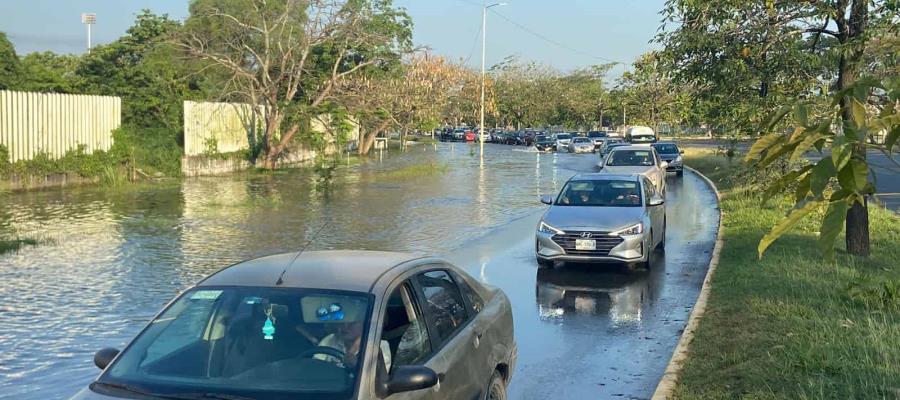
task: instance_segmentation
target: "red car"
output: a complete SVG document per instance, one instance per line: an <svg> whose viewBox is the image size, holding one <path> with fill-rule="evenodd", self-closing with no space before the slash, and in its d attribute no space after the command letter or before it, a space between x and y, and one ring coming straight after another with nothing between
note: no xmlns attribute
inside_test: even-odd
<svg viewBox="0 0 900 400"><path fill-rule="evenodd" d="M468 130L465 133L465 139L467 142L471 142L475 140L476 138L476 134L474 131Z"/></svg>

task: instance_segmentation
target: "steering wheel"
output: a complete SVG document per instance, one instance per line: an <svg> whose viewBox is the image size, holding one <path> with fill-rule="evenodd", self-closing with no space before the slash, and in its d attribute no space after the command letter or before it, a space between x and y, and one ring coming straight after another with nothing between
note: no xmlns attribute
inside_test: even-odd
<svg viewBox="0 0 900 400"><path fill-rule="evenodd" d="M343 362L345 356L344 352L334 348L325 346L316 346L308 350L307 350L300 355L301 358L311 358L315 355L319 354L331 356L336 358Z"/></svg>

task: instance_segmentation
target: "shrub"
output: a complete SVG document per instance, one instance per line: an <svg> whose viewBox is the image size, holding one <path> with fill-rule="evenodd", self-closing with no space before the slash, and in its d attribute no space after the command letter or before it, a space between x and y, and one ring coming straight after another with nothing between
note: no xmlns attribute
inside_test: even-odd
<svg viewBox="0 0 900 400"><path fill-rule="evenodd" d="M168 176L181 176L181 156L183 152L177 141L179 132L163 128L140 128L126 124L113 132L114 145L110 151L114 158L121 163L126 164L150 174L158 172Z"/></svg>

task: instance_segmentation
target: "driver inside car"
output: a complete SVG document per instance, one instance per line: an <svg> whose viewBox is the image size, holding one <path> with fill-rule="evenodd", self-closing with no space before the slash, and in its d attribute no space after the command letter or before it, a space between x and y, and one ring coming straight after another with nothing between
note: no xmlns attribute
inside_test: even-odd
<svg viewBox="0 0 900 400"><path fill-rule="evenodd" d="M357 305L332 302L331 304L327 304L318 307L312 312L309 304L302 304L304 323L296 325L296 330L317 346L323 349L311 357L315 359L332 363L342 367L355 369L361 356L360 351L363 335L363 311L359 309ZM386 365L390 366L391 358L390 349L385 340L380 345ZM306 328L310 325L320 325L324 332L318 336L313 334ZM313 313L314 318L310 318Z"/></svg>

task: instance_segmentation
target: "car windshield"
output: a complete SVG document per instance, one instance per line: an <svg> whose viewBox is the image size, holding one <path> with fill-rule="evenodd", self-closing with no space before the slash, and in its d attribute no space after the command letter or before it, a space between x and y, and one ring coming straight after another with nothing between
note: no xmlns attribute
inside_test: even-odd
<svg viewBox="0 0 900 400"><path fill-rule="evenodd" d="M589 132L587 136L590 138L594 138L607 136L602 132Z"/></svg>
<svg viewBox="0 0 900 400"><path fill-rule="evenodd" d="M571 181L567 183L556 200L555 205L564 206L623 207L641 207L641 191L637 182L622 180L587 180L585 181Z"/></svg>
<svg viewBox="0 0 900 400"><path fill-rule="evenodd" d="M545 142L550 140L550 138L546 136L540 135L542 136L537 136L536 139L539 142Z"/></svg>
<svg viewBox="0 0 900 400"><path fill-rule="evenodd" d="M656 139L655 136L649 135L635 135L631 137L631 142L636 143L643 143L652 142Z"/></svg>
<svg viewBox="0 0 900 400"><path fill-rule="evenodd" d="M567 140L572 138L573 137L569 134L557 134L557 139L562 140Z"/></svg>
<svg viewBox="0 0 900 400"><path fill-rule="evenodd" d="M675 154L679 153L679 151L678 147L674 144L657 144L652 146L657 150L658 153L663 154Z"/></svg>
<svg viewBox="0 0 900 400"><path fill-rule="evenodd" d="M251 397L315 399L345 399L353 396L359 374L360 354L364 354L365 329L368 325L370 305L369 295L360 293L283 288L247 287L202 287L185 293L152 322L123 352L98 380L101 384L126 385L162 396L183 393L212 393Z"/></svg>
<svg viewBox="0 0 900 400"><path fill-rule="evenodd" d="M605 166L650 166L654 165L654 158L650 150L616 150L611 153L606 162Z"/></svg>
<svg viewBox="0 0 900 400"><path fill-rule="evenodd" d="M575 143L588 143L591 141L587 138L583 137L577 137L579 138L574 138L573 141Z"/></svg>

